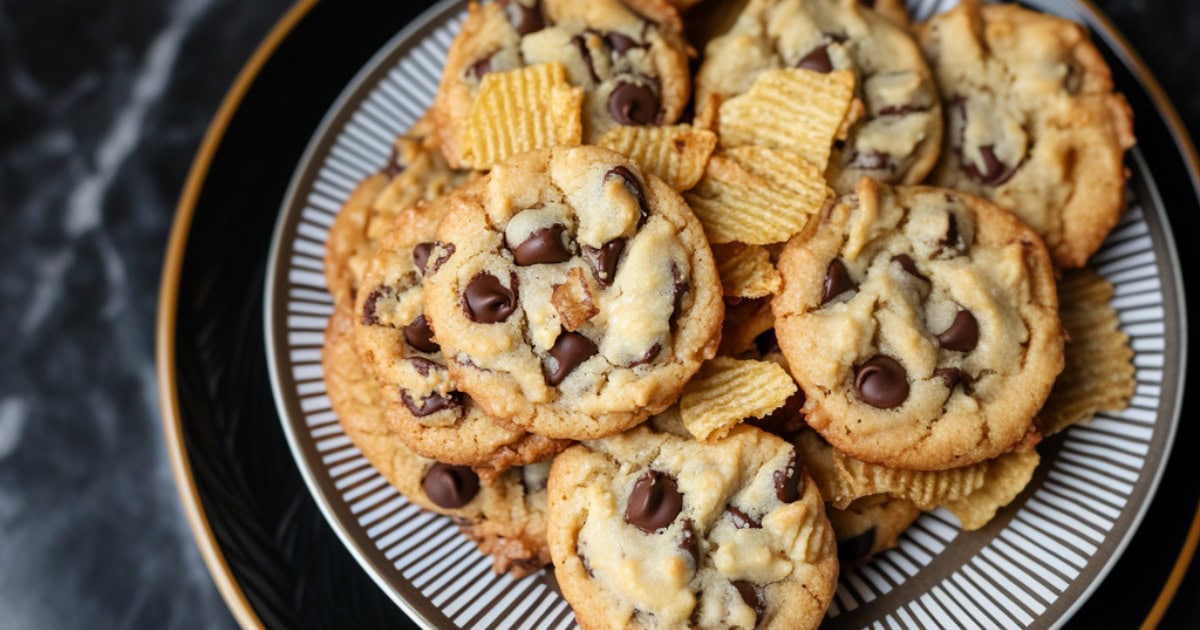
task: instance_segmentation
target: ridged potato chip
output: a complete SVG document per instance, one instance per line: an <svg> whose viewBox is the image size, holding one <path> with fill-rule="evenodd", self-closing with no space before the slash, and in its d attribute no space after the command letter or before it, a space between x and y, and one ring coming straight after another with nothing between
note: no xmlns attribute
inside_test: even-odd
<svg viewBox="0 0 1200 630"><path fill-rule="evenodd" d="M1022 453L1010 453L989 461L983 485L966 497L946 503L944 507L957 516L964 530L975 531L987 525L995 516L998 510L1012 502L1029 483L1041 458L1034 450Z"/></svg>
<svg viewBox="0 0 1200 630"><path fill-rule="evenodd" d="M798 387L784 369L774 363L718 357L703 365L697 375L686 385L680 403L680 412L684 426L701 442L712 442L719 440L746 418L761 417L782 406Z"/></svg>
<svg viewBox="0 0 1200 630"><path fill-rule="evenodd" d="M819 73L804 69L782 69L764 72L746 93L730 99L720 105L717 124L721 147L728 148L753 145L795 152L823 173L827 166L833 143L842 128L854 96L855 77L852 72L841 70L828 73Z"/></svg>
<svg viewBox="0 0 1200 630"><path fill-rule="evenodd" d="M770 296L778 292L782 282L781 277L770 259L770 254L765 247L754 245L728 244L714 246L713 249L725 297L753 299Z"/></svg>
<svg viewBox="0 0 1200 630"><path fill-rule="evenodd" d="M1117 314L1110 304L1114 291L1113 285L1093 270L1085 269L1065 273L1058 286L1061 321L1067 336L1064 352L1064 367L1037 419L1037 427L1046 436L1055 434L1074 424L1089 421L1098 411L1123 409L1128 406L1136 388L1133 352L1127 335L1120 331Z"/></svg>
<svg viewBox="0 0 1200 630"><path fill-rule="evenodd" d="M709 161L704 177L685 197L701 222L710 241L715 244L739 242L744 244L761 245L783 242L802 230L812 216L818 214L832 194L820 171L794 153L747 146L715 154Z"/></svg>
<svg viewBox="0 0 1200 630"><path fill-rule="evenodd" d="M645 172L656 175L677 191L682 192L693 188L703 175L708 161L717 143L717 135L711 131L686 125L656 127L652 126L620 126L609 131L599 141L599 145L629 157Z"/></svg>
<svg viewBox="0 0 1200 630"><path fill-rule="evenodd" d="M468 115L464 159L477 169L485 170L514 155L542 148L559 145L573 146L580 144L582 137L582 114L583 90L567 83L565 67L559 63L533 65L511 71L490 73L484 76L475 100Z"/></svg>

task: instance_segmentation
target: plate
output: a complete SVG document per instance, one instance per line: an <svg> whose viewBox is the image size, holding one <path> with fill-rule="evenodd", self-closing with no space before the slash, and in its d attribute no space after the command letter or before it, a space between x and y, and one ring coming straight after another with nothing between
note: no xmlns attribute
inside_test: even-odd
<svg viewBox="0 0 1200 630"><path fill-rule="evenodd" d="M1140 115L1138 132L1144 148L1165 148L1172 159L1150 166L1137 154L1130 157L1135 208L1104 250L1102 270L1119 285L1117 304L1138 351L1140 388L1137 407L1053 444L1033 488L988 531L959 535L946 515L928 516L895 553L844 581L830 625L858 626L889 617L899 626L971 618L984 625L1054 625L1080 606L1116 561L1146 510L1170 448L1178 410L1184 339L1181 292L1158 183L1174 183L1173 208L1195 208L1194 191L1177 185L1188 177L1166 127L1136 81L1118 68L1118 79ZM569 625L570 617L546 575L517 582L489 575L486 562L441 519L415 513L363 464L328 413L314 364L329 298L322 298L318 246L345 187L383 162L392 136L418 115L436 83L437 69L461 5L442 3L385 45L338 99L313 137L292 185L277 234L266 304L276 391L301 471L337 534L387 595L427 624L503 625L516 618ZM261 154L298 155L295 123L271 131L239 129L239 118L257 111L259 121L271 121L271 91L302 75L274 69L294 37L311 37L328 24L311 20L328 5L306 11L248 89L225 128L210 136L184 200L164 280L160 357L168 431L185 494L205 552L236 612L267 621L264 610L295 615L295 598L262 580L261 567L276 554L291 562L316 540L329 543L326 528L293 519L312 508L295 486L263 487L260 468L278 469L280 454L264 403L260 349L253 349L253 295L262 271L266 217L241 217L236 208L253 207L235 193L248 181L237 169ZM331 561L316 577L318 598L343 608L372 594L346 591ZM295 505L293 518L277 522L274 532L239 531L237 513L256 526L281 503ZM269 199L288 178L277 163L254 184L254 200ZM208 459L231 443L242 448L212 465ZM220 217L249 219L232 236ZM375 599L357 614L388 614ZM412 554L422 557L426 572L413 571ZM278 141L268 153L254 146L268 139ZM315 106L308 100L301 115L311 122ZM231 260L213 261L214 251L232 252ZM264 438L244 453L248 435ZM1171 166L1184 178L1167 180ZM1158 593L1151 589L1142 615Z"/></svg>

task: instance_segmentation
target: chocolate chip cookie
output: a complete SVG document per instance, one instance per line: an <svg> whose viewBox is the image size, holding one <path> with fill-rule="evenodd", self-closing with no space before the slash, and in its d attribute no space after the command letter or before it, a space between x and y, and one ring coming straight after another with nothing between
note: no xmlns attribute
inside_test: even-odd
<svg viewBox="0 0 1200 630"><path fill-rule="evenodd" d="M731 97L745 93L765 71L786 68L801 68L823 73L839 70L852 70L857 77L856 102L852 106L844 138L835 145L826 174L832 186L840 192L850 191L861 177L869 176L881 181L911 184L921 182L937 160L942 134L941 107L933 77L915 42L905 31L877 13L854 2L831 0L751 0L728 33L709 42L696 79L697 105L701 112Z"/></svg>
<svg viewBox="0 0 1200 630"><path fill-rule="evenodd" d="M425 311L457 386L499 421L516 428L560 439L593 439L628 429L674 402L685 383L716 350L723 311L720 280L701 226L679 195L656 177L643 175L629 159L601 148L585 147L547 149L525 154L497 166L489 175L449 196L450 212L442 222L425 272Z"/></svg>
<svg viewBox="0 0 1200 630"><path fill-rule="evenodd" d="M864 179L856 189L826 211L818 227L789 241L778 262L784 289L773 301L777 337L793 375L807 396L804 411L808 424L839 450L861 460L893 468L936 470L961 467L995 457L1013 448L1031 431L1033 419L1063 366L1063 342L1052 266L1045 245L1034 232L1009 213L971 195L943 189L916 187L889 187Z"/></svg>
<svg viewBox="0 0 1200 630"><path fill-rule="evenodd" d="M900 535L915 522L922 512L913 502L885 495L873 495L858 499L842 510L827 506L828 515L836 535L839 560L844 563L857 564L876 554L896 546Z"/></svg>
<svg viewBox="0 0 1200 630"><path fill-rule="evenodd" d="M1125 151L1133 146L1132 111L1123 96L1115 92L1110 70L1081 24L1008 4L987 4L967 0L953 10L936 16L916 29L923 48L931 63L946 104L946 132L942 157L931 178L934 183L983 196L1020 217L1043 237L1060 268L1081 268L1120 219L1125 206Z"/></svg>
<svg viewBox="0 0 1200 630"><path fill-rule="evenodd" d="M394 431L417 453L443 462L473 466L486 476L496 475L509 467L543 461L571 444L567 441L543 437L497 425L471 398L459 391L445 366L445 360L425 314L423 279L441 264L442 258L429 252L437 248L435 232L448 204L444 198L404 212L394 222L393 229L382 239L365 272L355 308L355 340L366 367L378 379L387 407L387 420Z"/></svg>
<svg viewBox="0 0 1200 630"><path fill-rule="evenodd" d="M436 147L432 145L433 126L428 113L407 134L397 138L388 161L378 172L363 180L343 205L330 229L326 245L324 268L327 286L336 301L353 298L367 264L379 240L388 230L399 213L419 203L437 198L467 180L472 174L450 169Z"/></svg>
<svg viewBox="0 0 1200 630"><path fill-rule="evenodd" d="M422 457L411 451L389 427L384 418L386 405L376 381L364 368L354 348L353 325L354 313L344 301L328 322L322 359L328 395L342 428L371 464L399 491L415 504L425 509L454 517L466 535L474 539L484 554L492 555L496 572L508 572L518 577L535 571L550 562L546 542L546 487L549 463L510 469L494 479L481 478L469 467L451 465Z"/></svg>
<svg viewBox="0 0 1200 630"><path fill-rule="evenodd" d="M564 64L571 84L584 89L583 140L592 145L608 130L618 125L660 125L676 123L690 98L690 76L687 65L688 48L682 36L682 23L675 8L659 0L588 0L501 0L480 6L473 3L461 31L451 46L435 105L443 152L452 166L465 166L466 122L483 75L544 63L558 62Z"/></svg>
<svg viewBox="0 0 1200 630"><path fill-rule="evenodd" d="M575 446L556 458L549 481L550 547L560 588L585 628L817 628L832 598L838 571L833 531L825 515L821 498L790 443L762 431L743 425L712 446L642 427L620 435Z"/></svg>

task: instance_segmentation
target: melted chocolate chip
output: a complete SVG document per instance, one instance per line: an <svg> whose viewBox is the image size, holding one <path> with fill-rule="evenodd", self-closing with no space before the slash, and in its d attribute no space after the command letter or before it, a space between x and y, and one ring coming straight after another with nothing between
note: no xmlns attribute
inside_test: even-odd
<svg viewBox="0 0 1200 630"><path fill-rule="evenodd" d="M982 171L976 165L966 159L962 160L962 170L981 183L988 186L999 186L1008 181L1015 173L1017 167L1007 165L997 158L994 151L994 145L981 145L979 150L984 162Z"/></svg>
<svg viewBox="0 0 1200 630"><path fill-rule="evenodd" d="M605 182L615 179L620 179L639 204L640 214L638 225L640 227L644 224L649 214L649 210L646 202L644 189L640 180L625 166L617 166L610 170L605 175Z"/></svg>
<svg viewBox="0 0 1200 630"><path fill-rule="evenodd" d="M954 351L967 352L974 350L978 343L979 333L978 323L975 317L967 310L960 310L949 328L937 336L940 346L945 349Z"/></svg>
<svg viewBox="0 0 1200 630"><path fill-rule="evenodd" d="M940 244L942 247L938 250L937 255L941 255L945 253L945 249L948 248L957 255L965 255L968 250L967 243L960 236L958 225L957 217L953 212L949 212L948 217L947 231Z"/></svg>
<svg viewBox="0 0 1200 630"><path fill-rule="evenodd" d="M927 277L920 273L915 264L914 260L907 254L900 254L892 257L891 261L900 265L905 272L917 278L927 282L929 281Z"/></svg>
<svg viewBox="0 0 1200 630"><path fill-rule="evenodd" d="M540 0L534 2L532 7L528 7L515 0L502 0L501 4L504 8L508 20L520 36L524 36L544 29L546 25L545 19L542 13Z"/></svg>
<svg viewBox="0 0 1200 630"><path fill-rule="evenodd" d="M759 595L757 587L750 582L742 580L731 582L746 605L754 609L757 617L760 619L765 611L765 607Z"/></svg>
<svg viewBox="0 0 1200 630"><path fill-rule="evenodd" d="M425 242L417 245L414 249L412 254L414 263L422 275L425 276L436 272L455 252L456 247L452 244L445 244L438 242ZM443 253L430 264L430 257L434 249L441 246Z"/></svg>
<svg viewBox="0 0 1200 630"><path fill-rule="evenodd" d="M585 246L581 248L585 258L601 286L607 287L611 285L615 278L618 262L625 245L625 238L617 238L605 244L598 249Z"/></svg>
<svg viewBox="0 0 1200 630"><path fill-rule="evenodd" d="M782 437L797 433L806 426L801 410L806 400L805 393L798 388L795 393L787 399L783 405L764 417L748 419L746 423Z"/></svg>
<svg viewBox="0 0 1200 630"><path fill-rule="evenodd" d="M594 577L594 572L587 558L581 553L577 553L577 557L578 557L586 573L590 577Z"/></svg>
<svg viewBox="0 0 1200 630"><path fill-rule="evenodd" d="M762 333L755 337L754 342L756 348L759 354L764 356L778 349L779 346L775 330L772 328Z"/></svg>
<svg viewBox="0 0 1200 630"><path fill-rule="evenodd" d="M937 369L933 372L933 376L941 378L947 389L952 390L961 383L965 386L969 384L969 377L959 368L950 367L948 368L941 368Z"/></svg>
<svg viewBox="0 0 1200 630"><path fill-rule="evenodd" d="M611 48L616 55L623 56L630 50L634 48L646 48L647 44L639 42L630 37L618 32L610 32L605 35L605 38Z"/></svg>
<svg viewBox="0 0 1200 630"><path fill-rule="evenodd" d="M480 487L478 475L468 466L453 466L437 462L426 473L422 481L422 487L431 501L440 507L448 509L454 509L462 507L471 502L478 493Z"/></svg>
<svg viewBox="0 0 1200 630"><path fill-rule="evenodd" d="M692 520L688 519L683 522L682 529L682 537L678 548L690 556L693 562L694 567L698 569L700 565L699 547Z"/></svg>
<svg viewBox="0 0 1200 630"><path fill-rule="evenodd" d="M440 351L440 346L434 340L434 335L425 316L420 314L413 322L403 328L403 335L408 344L422 352L431 353Z"/></svg>
<svg viewBox="0 0 1200 630"><path fill-rule="evenodd" d="M654 124L658 117L660 105L659 98L655 91L649 87L641 84L627 81L619 81L609 97L608 106L609 111L615 121L622 125L642 126Z"/></svg>
<svg viewBox="0 0 1200 630"><path fill-rule="evenodd" d="M492 72L491 60L495 53L492 53L478 60L467 68L467 76L477 81L481 80L486 75Z"/></svg>
<svg viewBox="0 0 1200 630"><path fill-rule="evenodd" d="M403 403L416 418L426 417L443 410L461 408L461 392L452 392L450 396L444 396L436 392L425 398L418 400L414 399L408 390L404 390L401 394Z"/></svg>
<svg viewBox="0 0 1200 630"><path fill-rule="evenodd" d="M377 304L379 300L386 298L394 297L395 293L391 287L383 286L379 286L371 291L364 302L362 317L362 324L369 326L376 326L381 324L377 311Z"/></svg>
<svg viewBox="0 0 1200 630"><path fill-rule="evenodd" d="M593 82L600 83L600 79L597 74L591 52L584 34L573 36L570 43L576 48L588 70Z"/></svg>
<svg viewBox="0 0 1200 630"><path fill-rule="evenodd" d="M727 505L725 510L730 516L735 528L740 529L758 529L762 527L761 522L754 519L744 512L733 506Z"/></svg>
<svg viewBox="0 0 1200 630"><path fill-rule="evenodd" d="M581 334L573 332L564 332L555 342L549 353L557 362L557 368L545 378L550 386L558 386L577 367L591 357L598 353L598 348L596 344Z"/></svg>
<svg viewBox="0 0 1200 630"><path fill-rule="evenodd" d="M855 369L855 387L861 399L872 406L883 409L892 409L904 403L909 393L909 386L905 369L899 362L887 356L877 355Z"/></svg>
<svg viewBox="0 0 1200 630"><path fill-rule="evenodd" d="M676 480L669 475L658 471L650 470L637 480L630 495L625 514L625 520L646 533L652 533L671 524L682 509L682 495L678 492Z"/></svg>
<svg viewBox="0 0 1200 630"><path fill-rule="evenodd" d="M793 449L786 467L782 470L775 471L773 475L777 498L785 504L795 502L801 496L803 476L803 470L798 464L796 451Z"/></svg>
<svg viewBox="0 0 1200 630"><path fill-rule="evenodd" d="M405 171L407 166L403 164L398 148L393 146L388 160L382 172L388 179L393 179Z"/></svg>
<svg viewBox="0 0 1200 630"><path fill-rule="evenodd" d="M838 559L847 562L855 562L860 561L869 556L874 548L876 535L875 528L872 527L864 532L843 541L838 541Z"/></svg>
<svg viewBox="0 0 1200 630"><path fill-rule="evenodd" d="M829 44L824 44L806 54L796 65L796 68L805 69L819 73L828 73L833 70L833 66L827 50Z"/></svg>
<svg viewBox="0 0 1200 630"><path fill-rule="evenodd" d="M867 152L856 152L852 154L848 163L849 167L863 170L884 171L891 171L894 167L892 157L888 154L877 151L871 151Z"/></svg>
<svg viewBox="0 0 1200 630"><path fill-rule="evenodd" d="M535 231L522 243L511 250L517 265L524 266L539 264L551 264L565 262L571 258L571 254L564 242L563 235L566 230L565 226L561 224L555 224Z"/></svg>
<svg viewBox="0 0 1200 630"><path fill-rule="evenodd" d="M505 287L495 276L485 272L474 277L470 282L463 296L464 309L469 319L475 322L488 324L503 322L513 313L517 305L517 279L515 275L511 277L512 289Z"/></svg>
<svg viewBox="0 0 1200 630"><path fill-rule="evenodd" d="M857 285L850 277L845 265L841 259L834 259L829 265L824 283L824 288L822 301L822 305L826 304L847 291L857 290Z"/></svg>
<svg viewBox="0 0 1200 630"><path fill-rule="evenodd" d="M661 351L661 344L655 343L649 348L643 356L627 366L630 368L648 364L652 362L657 358Z"/></svg>
<svg viewBox="0 0 1200 630"><path fill-rule="evenodd" d="M893 105L887 106L879 110L878 116L900 116L912 113L929 112L931 107L911 103L907 103L900 105Z"/></svg>

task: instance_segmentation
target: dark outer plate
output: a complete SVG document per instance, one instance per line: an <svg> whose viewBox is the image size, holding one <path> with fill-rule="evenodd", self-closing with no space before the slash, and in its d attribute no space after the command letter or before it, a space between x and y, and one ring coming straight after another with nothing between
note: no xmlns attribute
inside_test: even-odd
<svg viewBox="0 0 1200 630"><path fill-rule="evenodd" d="M295 165L324 114L348 82L385 41L427 7L427 3L379 3L368 8L356 3L323 3L299 8L294 26L284 34L227 120L211 159L198 159L193 172L199 194L181 204L177 229L186 236L173 242L173 250L183 246L180 267L166 269L160 331L174 329L159 342L173 347L174 359L161 366L166 423L175 425L192 472L191 481L181 480L185 503L192 500L186 488L194 482L201 517L192 519L199 538L207 537L206 520L221 558L207 557L218 582L227 579L237 587L224 593L242 622L259 620L268 627L405 627L409 620L364 574L323 519L306 491L287 448L270 394L261 328L264 268L276 213ZM1200 441L1200 426L1182 422L1166 474L1142 526L1113 572L1071 622L1072 627L1130 627L1142 622L1156 602L1184 544L1200 492L1195 483L1195 458L1190 455ZM1156 102L1130 68L1138 65L1125 58L1110 59L1119 83L1138 114L1136 135L1174 220L1200 213L1194 177L1181 144L1161 112L1170 105ZM1098 38L1109 39L1101 24L1092 24ZM1185 399L1184 419L1195 404Z"/></svg>

